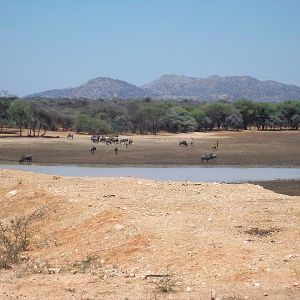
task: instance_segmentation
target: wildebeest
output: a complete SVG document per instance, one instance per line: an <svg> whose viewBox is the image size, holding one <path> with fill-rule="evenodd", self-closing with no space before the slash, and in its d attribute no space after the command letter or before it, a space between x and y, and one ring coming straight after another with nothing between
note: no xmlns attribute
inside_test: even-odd
<svg viewBox="0 0 300 300"><path fill-rule="evenodd" d="M206 160L207 162L212 159L216 159L217 157L218 156L214 153L209 153L211 154L206 154L201 156L201 162L203 162L203 160Z"/></svg>
<svg viewBox="0 0 300 300"><path fill-rule="evenodd" d="M180 141L179 144L179 146L188 146L188 145L187 141Z"/></svg>
<svg viewBox="0 0 300 300"><path fill-rule="evenodd" d="M128 143L129 139L127 138L123 138L125 139L120 139L119 143L120 141L120 144L123 143L125 144Z"/></svg>
<svg viewBox="0 0 300 300"><path fill-rule="evenodd" d="M117 137L111 137L111 142L115 144L118 144L119 142L119 138Z"/></svg>
<svg viewBox="0 0 300 300"><path fill-rule="evenodd" d="M32 162L32 155L22 155L19 161L19 163L26 162Z"/></svg>
<svg viewBox="0 0 300 300"><path fill-rule="evenodd" d="M91 146L90 152L93 153L96 151L96 147L94 145L92 148Z"/></svg>
<svg viewBox="0 0 300 300"><path fill-rule="evenodd" d="M134 140L130 139L128 141L129 146L134 142L132 141Z"/></svg>
<svg viewBox="0 0 300 300"><path fill-rule="evenodd" d="M67 139L71 138L72 140L73 138L73 134L69 133L68 132Z"/></svg>
<svg viewBox="0 0 300 300"><path fill-rule="evenodd" d="M118 153L118 147L115 147L114 149L116 156Z"/></svg>
<svg viewBox="0 0 300 300"><path fill-rule="evenodd" d="M99 134L98 136L96 135L92 135L91 137L91 141L94 143L99 143L100 138Z"/></svg>

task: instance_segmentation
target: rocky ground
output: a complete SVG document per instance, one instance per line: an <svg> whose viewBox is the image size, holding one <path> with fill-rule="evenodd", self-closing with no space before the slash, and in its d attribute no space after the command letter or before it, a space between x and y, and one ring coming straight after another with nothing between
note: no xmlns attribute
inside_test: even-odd
<svg viewBox="0 0 300 300"><path fill-rule="evenodd" d="M14 171L0 170L0 217L2 224L9 226L16 216L28 215L37 212L28 229L30 243L27 251L22 253L20 264L10 264L11 269L0 269L0 299L204 299L211 299L212 292L220 299L300 299L300 197L278 194L253 184L230 184L162 182L129 178L67 178Z"/></svg>

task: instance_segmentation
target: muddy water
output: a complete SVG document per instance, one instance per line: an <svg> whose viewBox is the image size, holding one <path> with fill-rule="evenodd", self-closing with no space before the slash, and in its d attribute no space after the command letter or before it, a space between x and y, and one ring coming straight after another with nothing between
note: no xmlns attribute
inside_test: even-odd
<svg viewBox="0 0 300 300"><path fill-rule="evenodd" d="M267 167L263 168L227 167L145 167L96 167L86 166L54 165L50 166L40 165L0 165L0 169L13 169L45 174L65 176L84 177L127 177L127 176L139 178L150 179L165 181L181 181L204 182L239 182L258 181L281 180L300 179L300 168L273 168Z"/></svg>

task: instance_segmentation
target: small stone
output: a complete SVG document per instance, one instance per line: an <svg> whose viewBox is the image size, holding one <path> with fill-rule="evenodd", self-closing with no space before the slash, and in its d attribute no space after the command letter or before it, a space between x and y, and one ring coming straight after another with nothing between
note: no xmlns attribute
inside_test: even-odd
<svg viewBox="0 0 300 300"><path fill-rule="evenodd" d="M262 286L261 285L260 283L255 282L253 285L253 286L258 287Z"/></svg>
<svg viewBox="0 0 300 300"><path fill-rule="evenodd" d="M186 289L186 292L191 292L192 290L192 289L189 285Z"/></svg>
<svg viewBox="0 0 300 300"><path fill-rule="evenodd" d="M299 282L294 282L293 285L294 286L296 287L299 286Z"/></svg>
<svg viewBox="0 0 300 300"><path fill-rule="evenodd" d="M11 196L12 197L16 195L17 195L18 191L17 190L13 190L9 192L8 191L7 196Z"/></svg>
<svg viewBox="0 0 300 300"><path fill-rule="evenodd" d="M264 293L263 296L268 296L268 293Z"/></svg>

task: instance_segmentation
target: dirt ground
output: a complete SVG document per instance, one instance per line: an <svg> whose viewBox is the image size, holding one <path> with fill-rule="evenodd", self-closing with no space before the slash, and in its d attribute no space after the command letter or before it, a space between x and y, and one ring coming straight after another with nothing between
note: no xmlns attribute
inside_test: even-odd
<svg viewBox="0 0 300 300"><path fill-rule="evenodd" d="M211 147L218 141L217 160L202 163L202 165L247 166L275 166L300 167L300 131L275 131L261 132L248 130L240 132L220 132L177 134L170 134L121 136L120 138L128 137L133 139L133 144L128 148L123 144L118 146L118 155L114 152L115 145L95 144L90 141L90 136L74 134L74 140L67 140L67 132L50 132L50 137L59 136L59 138L39 138L19 137L7 135L0 135L0 163L11 162L18 162L22 154L32 154L34 163L57 164L84 164L119 165L201 165L201 160L201 155L212 152ZM195 146L179 146L179 142L183 140L190 142L193 137ZM93 155L90 151L93 144L97 149Z"/></svg>
<svg viewBox="0 0 300 300"><path fill-rule="evenodd" d="M270 299L274 300L300 299L300 197L278 194L253 184L229 184L162 182L129 178L67 178L0 169L0 220L7 222L17 216L30 214L38 208L43 212L40 219L35 220L29 228L31 242L27 251L23 253L21 263L8 270L0 269L0 299L184 299L210 299L213 288L221 299ZM220 153L227 147L226 138L222 139ZM77 141L64 141L65 145ZM194 151L188 148L181 151Z"/></svg>
<svg viewBox="0 0 300 300"><path fill-rule="evenodd" d="M30 228L30 243L28 251L23 253L21 263L8 270L0 269L0 299L181 299L211 299L212 290L216 290L218 299L236 300L243 299L300 299L300 227L300 180L262 182L251 184L224 184L165 182L127 178L67 178L14 171L0 170L0 220L5 223L17 216L28 215L37 209L43 212L42 218L35 221ZM169 135L171 134L122 136L132 138L134 142L129 148L118 144L118 155L114 151L115 145L94 144L90 141L89 136L74 134L74 140L66 139L67 133L51 132L48 138L34 138L0 135L0 163L16 163L22 154L32 154L34 163L55 164L142 165L174 165L275 166L300 167L300 136L298 131L270 132L245 131L241 132L217 132ZM218 141L217 160L201 164L200 155L212 152L211 147ZM181 147L177 144L184 139L189 142L193 138L194 146ZM93 144L98 148L93 155L89 151Z"/></svg>

